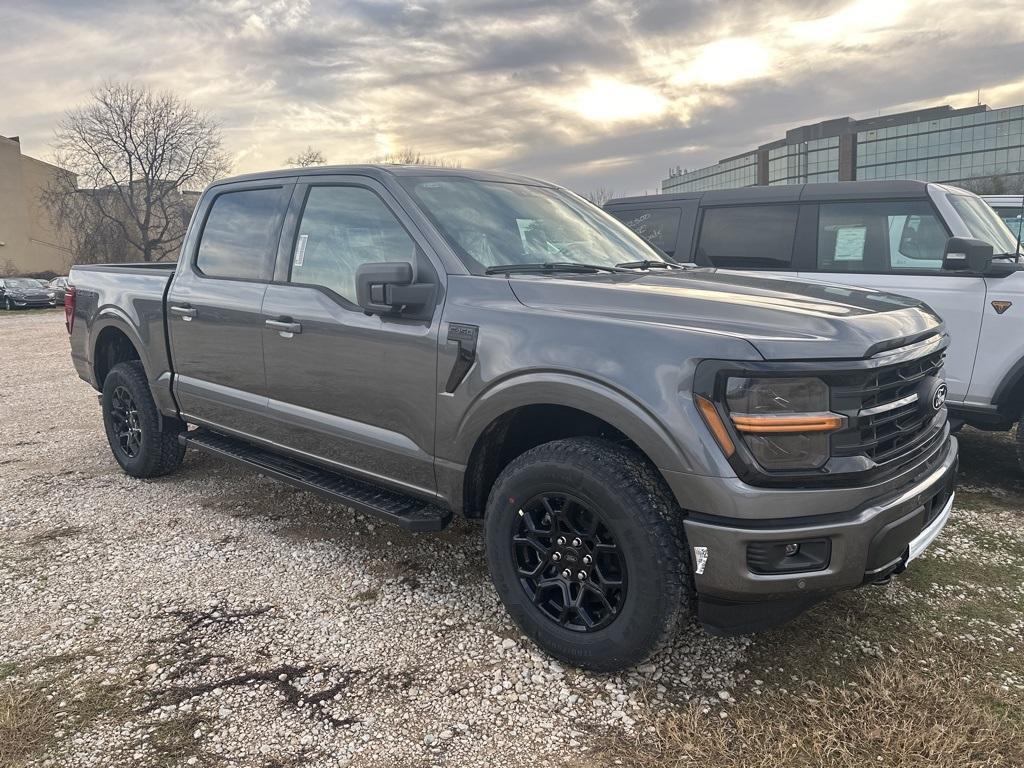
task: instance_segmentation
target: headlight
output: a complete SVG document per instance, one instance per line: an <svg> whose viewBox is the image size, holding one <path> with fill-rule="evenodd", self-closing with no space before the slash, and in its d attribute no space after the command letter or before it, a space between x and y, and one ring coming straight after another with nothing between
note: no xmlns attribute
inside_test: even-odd
<svg viewBox="0 0 1024 768"><path fill-rule="evenodd" d="M818 378L762 378L730 377L726 383L726 405L733 425L756 460L764 469L773 470L814 469L824 465L829 457L829 433L843 426L843 417L829 411L829 387Z"/></svg>

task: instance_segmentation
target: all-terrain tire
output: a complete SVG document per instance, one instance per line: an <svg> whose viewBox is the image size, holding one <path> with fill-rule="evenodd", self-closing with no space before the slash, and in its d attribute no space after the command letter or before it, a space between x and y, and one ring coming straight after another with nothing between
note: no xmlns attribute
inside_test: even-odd
<svg viewBox="0 0 1024 768"><path fill-rule="evenodd" d="M513 460L498 477L489 496L485 522L488 565L494 586L515 623L547 653L574 665L597 671L616 671L641 662L670 637L681 616L692 611L692 588L681 513L663 478L645 458L633 449L599 438L584 437L558 440L535 447ZM625 563L626 589L610 623L588 631L568 628L536 605L532 584L522 582L522 564L512 537L521 537L524 506L531 509L536 499L571 495L596 513L609 535L613 538ZM577 557L577 551L568 552L557 566Z"/></svg>
<svg viewBox="0 0 1024 768"><path fill-rule="evenodd" d="M154 401L142 363L138 360L119 363L111 369L103 382L102 397L103 419L108 442L115 459L126 473L136 478L150 478L167 474L180 467L186 449L178 440L182 427L181 423L168 419L162 419ZM118 402L124 402L125 391L134 405L134 423L139 431L136 437L138 443L129 450L124 447L115 427L114 399L116 393Z"/></svg>

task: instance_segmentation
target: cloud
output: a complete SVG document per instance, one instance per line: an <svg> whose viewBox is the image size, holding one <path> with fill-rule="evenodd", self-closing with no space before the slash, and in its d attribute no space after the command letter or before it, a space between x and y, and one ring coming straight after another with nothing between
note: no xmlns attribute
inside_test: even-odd
<svg viewBox="0 0 1024 768"><path fill-rule="evenodd" d="M5 46L0 49L0 71L4 71L2 132L22 135L26 151L45 157L53 127L63 110L87 99L90 89L106 78L133 78L177 92L219 119L239 172L271 167L310 144L321 149L333 163L360 162L403 147L460 159L464 165L501 168L552 179L583 191L602 185L623 192L655 191L670 166L698 167L781 136L788 127L847 114L862 116L952 100L963 107L980 87L983 98L1024 100L1024 23L1015 2L993 0L981 6L948 0L845 0L752 2L692 0L567 0L563 2L480 0L182 0L137 2L38 0L4 11Z"/></svg>

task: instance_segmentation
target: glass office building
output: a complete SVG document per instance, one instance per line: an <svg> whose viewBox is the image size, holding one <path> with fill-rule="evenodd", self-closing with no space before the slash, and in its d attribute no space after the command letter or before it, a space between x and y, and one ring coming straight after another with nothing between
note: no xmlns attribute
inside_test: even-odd
<svg viewBox="0 0 1024 768"><path fill-rule="evenodd" d="M721 161L713 166L682 174L674 179L673 191L688 191L732 188L755 185L757 181L757 152L753 152Z"/></svg>
<svg viewBox="0 0 1024 768"><path fill-rule="evenodd" d="M915 179L956 184L981 177L1024 174L1024 106L992 109L985 105L953 110L949 105L859 120L845 117L790 129L785 138L765 144L751 151L698 170L674 172L662 182L662 192L695 191L745 186L876 179Z"/></svg>
<svg viewBox="0 0 1024 768"><path fill-rule="evenodd" d="M959 181L979 177L1021 173L1022 167L1022 148L1024 144L1024 106L945 117L927 122L901 125L857 132L857 179L916 179L930 181Z"/></svg>
<svg viewBox="0 0 1024 768"><path fill-rule="evenodd" d="M775 147L768 150L768 185L799 183L839 181L839 137L835 136Z"/></svg>

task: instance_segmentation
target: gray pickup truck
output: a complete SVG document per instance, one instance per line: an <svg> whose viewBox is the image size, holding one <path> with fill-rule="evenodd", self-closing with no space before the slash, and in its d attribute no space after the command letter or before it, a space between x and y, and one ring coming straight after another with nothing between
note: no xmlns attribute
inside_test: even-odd
<svg viewBox="0 0 1024 768"><path fill-rule="evenodd" d="M712 633L746 632L782 622L837 590L885 580L902 571L943 528L952 506L958 447L948 428L942 365L948 338L941 320L916 300L857 289L676 268L613 218L568 191L544 182L501 174L415 167L352 166L273 172L224 180L206 189L197 207L176 265L75 266L64 305L78 374L100 392L105 430L116 461L133 477L153 477L175 470L187 447L202 449L414 531L440 531L455 514L482 519L491 579L513 619L539 646L560 659L600 671L640 662L668 636L680 616L693 615Z"/></svg>

